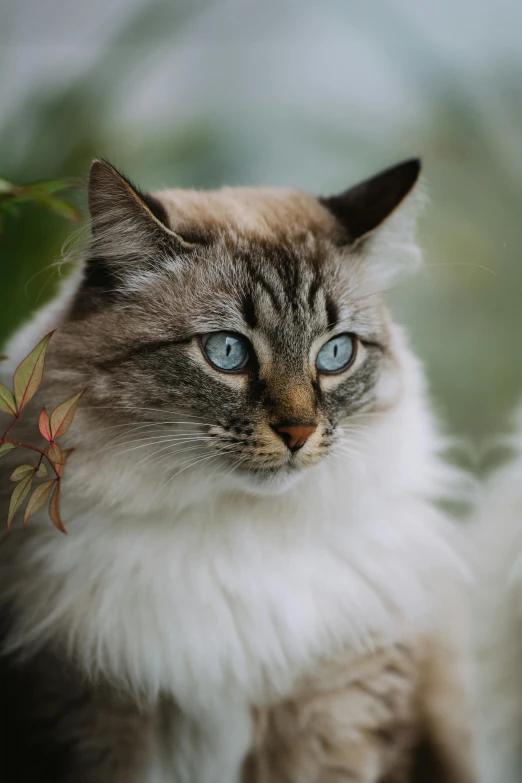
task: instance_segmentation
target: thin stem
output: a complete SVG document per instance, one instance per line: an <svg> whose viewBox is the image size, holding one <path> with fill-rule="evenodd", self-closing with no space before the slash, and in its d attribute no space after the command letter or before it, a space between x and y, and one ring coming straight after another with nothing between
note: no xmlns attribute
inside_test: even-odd
<svg viewBox="0 0 522 783"><path fill-rule="evenodd" d="M0 440L0 442L5 442L6 438L10 431L14 426L19 419L20 418L20 414L18 411L14 416L13 420L5 432Z"/></svg>
<svg viewBox="0 0 522 783"><path fill-rule="evenodd" d="M5 434L0 443L8 443L12 445L29 449L35 451L41 455L40 464L44 456L46 458L53 470L57 478L60 479L60 476L57 471L54 465L47 455L44 450L39 449L39 448L22 442L10 440L5 440Z"/></svg>

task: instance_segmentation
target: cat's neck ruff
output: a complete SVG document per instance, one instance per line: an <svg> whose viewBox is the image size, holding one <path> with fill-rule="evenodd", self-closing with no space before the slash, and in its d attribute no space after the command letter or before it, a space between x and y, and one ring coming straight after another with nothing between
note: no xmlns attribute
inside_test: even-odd
<svg viewBox="0 0 522 783"><path fill-rule="evenodd" d="M124 513L97 501L104 495L71 469L71 486L83 488L83 496L65 497L64 515L68 522L69 536L58 536L46 520L20 547L21 558L14 556L3 597L17 605L17 625L11 642L29 648L46 640L62 641L85 669L121 682L146 699L171 692L187 710L195 710L223 697L224 692L255 703L289 691L295 679L321 659L348 645L354 652L370 650L377 640L403 637L405 624L417 630L431 621L433 581L439 568L447 572L459 570L451 528L432 508L426 492L444 473L425 434L432 429L421 401L407 400L368 432L357 458L331 457L316 467L284 495L263 497L225 491L213 486L196 501L197 487L185 479L173 489L193 497L170 514L164 511L140 512L139 484L135 484L137 513ZM400 449L396 439L403 432Z"/></svg>

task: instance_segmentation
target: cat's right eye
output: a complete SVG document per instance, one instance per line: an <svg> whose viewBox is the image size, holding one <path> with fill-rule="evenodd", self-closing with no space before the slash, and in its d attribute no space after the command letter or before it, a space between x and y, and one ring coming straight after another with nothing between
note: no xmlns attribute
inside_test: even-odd
<svg viewBox="0 0 522 783"><path fill-rule="evenodd" d="M222 331L204 335L201 339L201 346L204 354L211 364L221 371L230 372L237 372L243 370L248 364L251 357L251 346L248 340L243 336L236 333Z"/></svg>
<svg viewBox="0 0 522 783"><path fill-rule="evenodd" d="M326 374L339 374L347 369L353 362L356 352L356 343L354 337L349 333L337 335L324 344L317 355L316 366L319 372Z"/></svg>

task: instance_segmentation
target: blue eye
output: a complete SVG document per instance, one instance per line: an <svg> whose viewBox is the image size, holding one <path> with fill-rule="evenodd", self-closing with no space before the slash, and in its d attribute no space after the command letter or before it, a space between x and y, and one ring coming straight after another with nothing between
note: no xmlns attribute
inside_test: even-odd
<svg viewBox="0 0 522 783"><path fill-rule="evenodd" d="M240 335L228 332L218 332L205 336L202 340L203 351L212 364L219 369L227 371L236 371L245 367L249 360L250 356L250 344L248 340Z"/></svg>
<svg viewBox="0 0 522 783"><path fill-rule="evenodd" d="M355 357L355 340L350 334L341 334L333 338L324 344L317 355L316 364L317 369L321 372L328 373L340 373L349 367Z"/></svg>

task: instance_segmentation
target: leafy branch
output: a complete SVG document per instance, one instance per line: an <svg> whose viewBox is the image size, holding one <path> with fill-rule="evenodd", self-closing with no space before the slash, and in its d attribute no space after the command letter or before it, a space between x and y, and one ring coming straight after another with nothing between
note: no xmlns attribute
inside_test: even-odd
<svg viewBox="0 0 522 783"><path fill-rule="evenodd" d="M17 215L19 206L30 202L40 204L53 212L74 222L80 222L81 214L79 210L57 194L78 187L79 182L73 179L45 180L20 185L16 185L0 177L0 234L2 230L2 213Z"/></svg>
<svg viewBox="0 0 522 783"><path fill-rule="evenodd" d="M56 407L49 417L45 407L40 411L38 422L38 430L48 444L44 449L10 438L11 431L20 418L23 410L36 393L42 381L48 344L54 332L50 332L40 342L20 364L14 373L13 390L0 382L0 412L11 416L12 420L0 439L0 458L17 448L27 449L40 455L36 464L23 463L14 469L10 480L17 483L12 493L8 512L7 525L8 531L16 513L28 498L23 518L23 526L49 500L49 516L60 532L66 533L60 514L60 489L66 463L71 450L63 450L57 442L70 428L84 389ZM34 479L46 479L38 483L33 489ZM49 478L49 468L53 476Z"/></svg>

